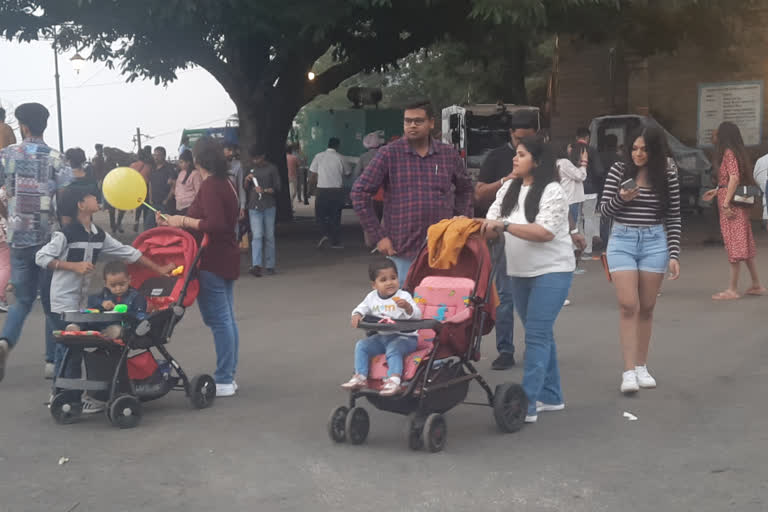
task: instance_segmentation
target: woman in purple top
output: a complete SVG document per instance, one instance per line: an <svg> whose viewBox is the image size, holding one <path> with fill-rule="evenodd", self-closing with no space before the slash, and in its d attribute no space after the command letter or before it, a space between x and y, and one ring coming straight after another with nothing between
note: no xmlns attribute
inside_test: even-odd
<svg viewBox="0 0 768 512"><path fill-rule="evenodd" d="M202 178L201 186L186 215L169 216L165 219L157 215L158 224L182 228L193 232L207 235L208 245L203 251L200 262L200 288L198 303L204 322L212 330L217 356L217 368L214 375L217 386L217 396L233 396L238 386L234 379L237 367L239 347L239 334L234 312L234 282L240 275L240 258L238 245L235 236L235 229L239 214L239 202L237 193L228 177L228 169L222 147L212 138L203 138L196 143L193 150L195 165Z"/></svg>

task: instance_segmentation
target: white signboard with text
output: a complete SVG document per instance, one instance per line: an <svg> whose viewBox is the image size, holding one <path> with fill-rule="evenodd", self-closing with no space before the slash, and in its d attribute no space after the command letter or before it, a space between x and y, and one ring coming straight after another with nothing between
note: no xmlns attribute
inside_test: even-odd
<svg viewBox="0 0 768 512"><path fill-rule="evenodd" d="M762 136L763 96L764 81L747 81L739 82L698 84L698 124L697 141L699 146L711 146L713 133L722 122L729 121L737 125L741 131L745 144L749 146L760 144Z"/></svg>

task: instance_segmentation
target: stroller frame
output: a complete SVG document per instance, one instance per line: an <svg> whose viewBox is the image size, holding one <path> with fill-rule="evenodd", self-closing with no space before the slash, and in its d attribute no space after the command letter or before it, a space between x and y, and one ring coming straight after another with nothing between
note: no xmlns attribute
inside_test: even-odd
<svg viewBox="0 0 768 512"><path fill-rule="evenodd" d="M427 449L432 452L441 451L445 445L447 434L447 423L442 414L460 404L491 407L498 427L501 431L510 433L518 431L522 427L527 412L528 400L522 387L515 383L500 384L493 390L471 361L473 354L479 353L485 325L488 321L488 313L485 308L489 302L490 291L498 270L497 265L504 247L503 240L489 242L492 268L489 273L485 297L478 295L480 280L480 265L475 278L475 288L469 299L475 311L472 318L471 341L463 354L441 359L436 358L443 340L440 332L443 324L436 320L402 320L380 325L375 321L362 321L359 328L380 331L394 331L432 329L436 331L435 341L426 363L420 364L415 374L401 394L383 398L378 391L380 384L350 392L348 406L337 407L331 414L328 425L329 436L336 442L349 441L353 444L361 444L367 437L370 426L369 415L356 403L363 396L378 409L408 416L408 445L413 450ZM485 392L488 402L466 402L466 397L470 381L476 381Z"/></svg>
<svg viewBox="0 0 768 512"><path fill-rule="evenodd" d="M108 399L105 413L110 423L120 428L134 428L140 423L142 415L141 402L157 399L173 391L184 391L192 407L196 409L203 409L211 406L215 400L216 390L215 380L209 375L203 373L190 379L165 346L170 339L175 327L183 317L186 309L183 305L190 285L196 272L202 252L207 244L205 240L198 247L190 270L186 275L177 300L167 308L149 314L143 321L130 314L113 314L63 313L64 321L90 323L123 321L124 341L108 339L96 333L78 336L62 336L57 342L64 339L67 346L65 354L54 380L53 397L49 406L51 415L58 424L70 424L76 422L82 414L81 391L108 391ZM145 350L150 352L153 348L158 351L176 374L167 378L167 384L153 394L140 395L127 375L127 360L131 350ZM114 370L108 380L88 380L88 363L89 353L85 351L86 376L82 378L66 378L60 377L71 357L70 346L78 346L106 356L107 362L115 362Z"/></svg>

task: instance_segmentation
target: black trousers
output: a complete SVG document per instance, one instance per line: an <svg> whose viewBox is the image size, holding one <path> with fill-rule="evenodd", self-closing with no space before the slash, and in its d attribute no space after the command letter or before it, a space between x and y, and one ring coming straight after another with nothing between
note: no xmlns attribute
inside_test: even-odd
<svg viewBox="0 0 768 512"><path fill-rule="evenodd" d="M332 245L340 245L341 218L344 202L344 188L317 188L316 193L316 200L315 204L316 218L321 227L322 234L330 239Z"/></svg>

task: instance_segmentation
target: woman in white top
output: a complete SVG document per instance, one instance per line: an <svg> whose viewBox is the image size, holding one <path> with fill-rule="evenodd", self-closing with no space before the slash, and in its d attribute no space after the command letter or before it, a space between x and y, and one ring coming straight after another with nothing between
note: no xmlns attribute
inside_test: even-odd
<svg viewBox="0 0 768 512"><path fill-rule="evenodd" d="M585 199L584 186L584 182L587 177L588 154L586 144L582 143L577 143L568 147L567 156L558 159L556 163L561 185L568 199L569 208L571 217L578 227L580 223L583 203Z"/></svg>
<svg viewBox="0 0 768 512"><path fill-rule="evenodd" d="M502 186L484 221L483 232L489 237L495 237L498 232L504 232L508 279L512 280L514 303L525 330L525 353L523 387L529 400L526 422L536 422L538 412L564 409L553 331L554 323L569 292L575 265L569 228L567 196L560 184L553 154L543 138L536 136L522 139L517 147L513 168L513 178Z"/></svg>

